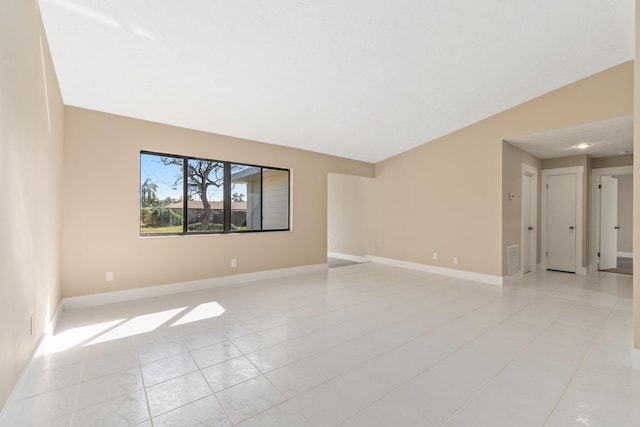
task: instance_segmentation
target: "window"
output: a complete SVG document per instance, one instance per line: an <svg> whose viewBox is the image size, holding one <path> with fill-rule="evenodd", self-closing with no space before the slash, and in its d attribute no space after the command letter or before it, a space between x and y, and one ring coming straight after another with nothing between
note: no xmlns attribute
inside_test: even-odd
<svg viewBox="0 0 640 427"><path fill-rule="evenodd" d="M141 211L140 216L141 226L140 230L141 234L181 233L183 229L183 189L178 180L182 175L181 159L169 156L159 156L141 153L141 174L140 203Z"/></svg>
<svg viewBox="0 0 640 427"><path fill-rule="evenodd" d="M224 163L215 161L198 159L185 159L187 166L186 172L187 226L187 232L224 232Z"/></svg>
<svg viewBox="0 0 640 427"><path fill-rule="evenodd" d="M260 167L245 165L231 164L231 227L237 230L261 230L262 226L262 207L261 203L262 183L262 175Z"/></svg>
<svg viewBox="0 0 640 427"><path fill-rule="evenodd" d="M262 172L263 182L262 197L263 195L263 230L270 230L289 229L288 219L289 203L289 172L281 170L263 168Z"/></svg>
<svg viewBox="0 0 640 427"><path fill-rule="evenodd" d="M290 190L290 170L221 161L147 152L141 152L140 199L140 235L224 233L289 230Z"/></svg>

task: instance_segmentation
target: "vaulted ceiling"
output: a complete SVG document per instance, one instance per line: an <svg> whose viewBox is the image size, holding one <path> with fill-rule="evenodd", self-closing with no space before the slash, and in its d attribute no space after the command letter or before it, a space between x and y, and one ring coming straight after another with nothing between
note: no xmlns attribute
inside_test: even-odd
<svg viewBox="0 0 640 427"><path fill-rule="evenodd" d="M572 82L634 58L634 0L391 0L38 0L65 104L121 115L373 162L380 161Z"/></svg>

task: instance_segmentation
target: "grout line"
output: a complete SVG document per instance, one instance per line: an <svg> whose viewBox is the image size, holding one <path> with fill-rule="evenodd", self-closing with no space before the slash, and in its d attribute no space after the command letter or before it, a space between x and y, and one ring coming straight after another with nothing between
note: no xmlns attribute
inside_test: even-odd
<svg viewBox="0 0 640 427"><path fill-rule="evenodd" d="M365 407L348 418L342 421L340 425L341 425L360 414L362 412L371 407L395 391L414 379L428 371L433 367L464 347L480 338L491 330L510 319L509 317L489 327L471 340L457 347L429 366L421 370L410 378L399 384ZM422 333L408 341L380 354L374 357L379 357L408 344L416 340L417 339L427 335L438 328L443 325L438 325ZM499 297L478 307L469 312L460 315L446 322L448 323L462 319L466 316L482 309L497 301ZM515 313L517 313L523 310L534 302L532 301ZM323 384L337 377L337 376L322 383Z"/></svg>
<svg viewBox="0 0 640 427"><path fill-rule="evenodd" d="M392 390L343 422L343 423L354 417L381 400L402 386L430 369L464 347L476 341L496 327L507 321L513 321L531 326L536 326L524 323L513 319L516 315L535 303L539 296L532 297L530 302L514 313L509 317L488 328L470 341L461 345L427 368L421 371L410 379L396 387ZM497 377L504 369L536 339L540 336L568 311L572 307L578 303L578 300L559 295L556 295L551 292L543 292L543 295L564 300L571 301L550 325L545 328L537 335L524 347L522 351L518 353L506 364L504 368L497 373L493 378ZM445 421L445 425L464 407L484 389L491 379L482 388L469 399ZM482 306L477 309L458 317L453 320L457 320L467 315L479 310L485 306ZM562 285L558 284L553 289L559 288ZM524 297L530 297L525 294Z"/></svg>
<svg viewBox="0 0 640 427"><path fill-rule="evenodd" d="M142 385L142 390L144 394L145 398L147 413L149 417L149 422L153 425L154 424L152 418L150 410L149 398L148 397L147 388L145 383L145 379L142 370L142 366L136 343L136 358L138 362L137 366L141 381Z"/></svg>
<svg viewBox="0 0 640 427"><path fill-rule="evenodd" d="M362 412L371 407L392 393L431 369L466 346L480 339L480 338L507 321L511 320L511 318L521 311L533 304L534 300L533 300L516 312L510 317L502 320L486 329L469 341L460 345L429 366L421 370L410 378L390 390L382 396L346 420L341 423L342 424L358 415ZM405 345L419 338L428 334L440 326L436 326L433 330L429 330L422 334L415 337L406 343L399 345L388 351L378 356L388 353ZM477 308L469 312L452 319L451 322L459 320L466 316L482 309L496 301L494 300Z"/></svg>
<svg viewBox="0 0 640 427"><path fill-rule="evenodd" d="M342 326L349 324L358 325L358 322L366 321L391 308L397 310L405 305L410 306L415 303L415 292L424 289L425 284L436 285L435 289L429 289L427 293L422 293L418 300L427 300L435 296L461 287L469 293L441 302L434 306L425 308L403 317L398 314L394 314L393 321L384 324L369 331L345 340L341 338L331 340L332 344L326 347L321 346L319 350L277 368L280 369L302 360L321 355L339 347L366 337L392 325L402 324L402 322L415 322L416 318L431 310L437 310L452 304L461 299L473 295L477 296L485 294L486 289L469 286L448 281L441 286L442 281L436 280L433 284L429 282L433 279L432 274L424 273L408 274L404 276L402 289L392 287L393 292L384 292L388 287L389 283L385 284L395 278L393 274L385 274L377 277L371 289L366 283L361 285L359 281L356 286L339 287L344 279L349 286L348 281L366 279L368 274L351 274L351 272L340 272L341 276L332 285L323 282L319 284L313 283L303 288L311 291L306 295L296 295L292 297L281 297L286 290L291 288L291 283L276 284L266 289L251 289L257 285L247 284L246 289L231 295L232 305L242 306L242 299L251 296L251 291L258 291L258 295L251 297L252 301L268 296L276 289L279 297L273 299L273 304L289 306L285 312L311 314L292 321L270 326L265 329L258 330L231 339L223 333L228 340L210 345L216 345L228 342L240 352L242 356L237 356L246 358L261 374L219 391L219 392L254 379L260 376L266 378L270 385L282 395L285 400L252 416L251 418L291 400L274 385L266 374L277 369L271 369L264 372L247 356L285 343L291 343L303 338L332 331L339 331ZM540 295L571 301L557 318L537 335L508 361L504 367L489 380L448 419L445 424L447 423L474 398L487 388L488 384L502 372L540 336L558 322L567 311L578 305L590 306L609 310L598 331L591 340L566 387L547 419L547 423L556 410L559 403L586 359L594 350L594 346L597 339L603 332L605 324L611 319L615 304L608 307L580 300L586 295L578 292L563 292L565 282L572 284L576 283L579 288L575 291L599 291L593 286L598 286L588 282L580 283L576 280L564 280L563 283L556 283L551 288L537 283L531 284L536 288L530 292L522 295L523 298L532 299L527 304L514 313L510 313L508 317L491 326L470 341L461 345L436 362L388 392L343 422L347 421L384 398L395 390L404 385L470 343L475 342L483 336L496 328L501 324L510 321L521 323L517 320L513 319L517 314L531 306L537 300ZM342 314L347 315L348 320L340 320L336 323L329 326L316 329L309 329L309 332L254 351L248 352L241 351L233 342L234 340L260 333L264 333L277 328L296 325L302 326L303 321L314 319L322 319L332 314ZM228 322L213 328L204 327L206 331L215 330L231 326L236 322L246 323L250 327L259 323L262 318L265 322L270 318L278 315L278 309L264 311L260 303L255 302L241 309L240 314L229 318ZM494 299L470 311L431 327L406 341L380 353L374 352L363 359L371 360L391 352L436 330L448 324L478 311L485 307L494 303L503 297L498 295ZM308 303L300 306L299 300L309 298L323 297L328 306L331 306L331 302L344 300L349 302L329 310L315 313L307 310L312 306ZM123 368L114 373L107 374L86 380L90 381L137 367L140 375L147 405L147 411L150 422L153 422L151 417L147 389L142 372L142 366L138 350L138 341L134 335L133 340L136 345L136 354L137 365L129 368ZM72 412L60 415L61 417L71 413L70 424L72 424L75 416L80 392L79 388L86 368L85 362L94 358L87 359L82 355L79 377L76 386ZM310 388L297 395L310 391L352 370L355 366L350 366L349 370L345 370ZM226 411L222 406L213 389L202 372L204 368L200 368L196 362L197 371L201 374L222 410L230 421ZM194 361L192 351L184 346L183 337L191 334L182 335L178 334L175 338L182 343L184 350L181 354L188 353L190 358ZM136 306L126 307L128 318L132 317L134 310L137 314ZM387 300L392 298L393 304L388 307L378 304ZM210 396L210 394L178 407L180 408ZM261 311L256 315L250 315L252 309L258 307ZM184 293L186 295L205 294L199 291ZM172 355L147 363L154 363L177 355ZM352 310L357 313L356 317L349 318ZM370 274L372 270L380 270L366 267L366 272ZM164 303L163 297L158 297L153 299ZM159 334L156 336L171 339L172 337ZM364 314L359 312L358 308L365 307ZM209 344L192 350L194 351L209 346ZM395 267L393 271L402 270ZM211 366L227 362L223 361ZM74 362L65 366L69 366L78 362ZM179 378L187 373L171 379ZM528 325L535 326L525 322L521 322ZM192 306L192 302L186 305ZM152 331L149 335L156 333ZM102 355L98 358L107 356ZM172 411L179 408L173 408ZM334 278L338 275L334 274ZM413 295L414 299L410 299Z"/></svg>
<svg viewBox="0 0 640 427"><path fill-rule="evenodd" d="M543 426L547 426L552 417L556 411L562 399L573 382L577 374L586 358L591 354L593 345L602 332L606 323L609 319L613 311L611 306L608 313L606 317L603 321L598 331L590 341L588 346L580 360L577 365L570 379L557 400L553 408L547 417Z"/></svg>
<svg viewBox="0 0 640 427"><path fill-rule="evenodd" d="M292 361L274 369L270 369L264 373L272 372L290 365L297 362L314 357L345 344L352 340L362 338L372 334L389 326L389 324L385 324L385 325L370 331L366 333L355 338L351 338L328 346L319 351L312 354L306 355L298 359ZM332 328L357 320L361 320L365 317L376 314L377 313L372 313L362 318L358 318L332 326L328 328L321 330L315 331L311 334L307 335L304 335L304 337L317 333L325 331L328 329ZM397 320L390 323L399 323L424 314L424 311L421 311L408 316ZM441 306L449 304L454 302L459 299L466 297L464 296L460 296L447 301L442 303ZM435 309L438 307L430 307L429 309ZM256 353L257 351L248 354L250 355ZM336 377L330 377L329 380L330 380ZM486 304L490 304L492 301ZM428 330L425 334L429 332ZM270 348L276 346L271 346ZM263 371L259 368L258 369L262 371ZM390 351L394 349L388 350ZM428 295L432 296L431 294Z"/></svg>
<svg viewBox="0 0 640 427"><path fill-rule="evenodd" d="M518 356L524 353L527 348L531 345L531 343L544 334L545 331L549 330L554 323L572 307L577 303L575 302L568 305L562 312L551 324L544 328L529 341L527 345L523 346L522 350L516 353L497 373L482 386L447 419L441 427L444 427L456 417L469 403L483 392L493 380L499 376ZM512 319L507 319L504 321L511 320Z"/></svg>

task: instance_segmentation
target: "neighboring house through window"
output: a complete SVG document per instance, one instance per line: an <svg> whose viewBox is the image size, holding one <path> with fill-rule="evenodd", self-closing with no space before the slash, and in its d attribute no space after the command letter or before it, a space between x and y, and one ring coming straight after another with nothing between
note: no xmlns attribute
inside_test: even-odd
<svg viewBox="0 0 640 427"><path fill-rule="evenodd" d="M140 231L141 235L247 232L252 231L274 231L289 230L290 192L290 171L286 169L232 163L222 161L146 152L141 152L140 163Z"/></svg>

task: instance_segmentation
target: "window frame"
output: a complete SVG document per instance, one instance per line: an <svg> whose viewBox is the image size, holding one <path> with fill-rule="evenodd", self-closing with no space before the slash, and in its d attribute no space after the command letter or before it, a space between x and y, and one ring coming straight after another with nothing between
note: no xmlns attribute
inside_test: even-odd
<svg viewBox="0 0 640 427"><path fill-rule="evenodd" d="M138 223L139 237L206 235L233 234L291 231L291 170L287 168L260 165L190 156L157 152L146 150L139 150L139 191L141 191L142 169L141 161L142 155L151 155L161 157L169 157L182 160L182 208L183 212L182 231L178 232L146 233L142 233L142 222ZM188 176L187 167L190 160L215 162L223 165L223 231L205 230L188 231ZM242 230L232 230L232 190L232 165L260 168L260 229ZM264 169L287 172L287 227L276 229L264 229L264 212L263 208L264 192ZM140 194L139 201L142 199Z"/></svg>

